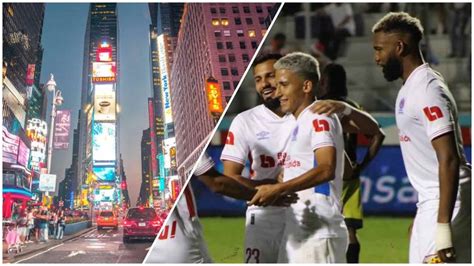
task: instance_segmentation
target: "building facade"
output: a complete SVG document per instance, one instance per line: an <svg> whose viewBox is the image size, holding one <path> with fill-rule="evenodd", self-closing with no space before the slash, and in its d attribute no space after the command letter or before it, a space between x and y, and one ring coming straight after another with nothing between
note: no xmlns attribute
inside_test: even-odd
<svg viewBox="0 0 474 266"><path fill-rule="evenodd" d="M25 207L28 201L39 199L31 190L33 182L38 181L39 177L39 168L34 169L30 164L30 159L32 148L31 144L38 138L45 142L41 149L43 164L45 163L45 144L46 136L41 134L45 133L46 127L44 119L45 105L45 96L39 82L39 77L41 70L42 51L41 40L45 8L45 4L21 3L3 3L3 57L2 80L2 101L3 105L2 114L2 148L3 152L2 163L3 169L2 173L3 217L10 218L13 207L18 206ZM44 120L40 123L43 127L40 134L30 137L27 133L29 119L34 118Z"/></svg>
<svg viewBox="0 0 474 266"><path fill-rule="evenodd" d="M82 80L80 129L79 140L79 157L77 163L78 170L75 202L81 205L76 207L92 206L96 208L116 208L121 206L121 186L122 182L120 172L118 128L119 122L117 109L118 101L117 95L118 87L119 60L118 55L118 24L117 3L94 3L90 5L84 41L83 75Z"/></svg>
<svg viewBox="0 0 474 266"><path fill-rule="evenodd" d="M139 196L137 203L142 206L150 206L152 203L152 198L150 198L151 193L152 189L152 180L151 163L150 158L151 160L151 147L150 132L150 128L143 131L141 142L141 167L142 179Z"/></svg>
<svg viewBox="0 0 474 266"><path fill-rule="evenodd" d="M201 4L187 3L184 9L176 48L174 54L172 69L170 74L171 102L175 124L178 169L190 169L200 154L196 149L201 146L214 127L216 121L220 114L211 110L214 106L210 103L212 96L219 99L212 99L218 104L217 109L221 112L231 97L262 39L266 32L267 26L266 19L274 7L273 3L205 3Z"/></svg>

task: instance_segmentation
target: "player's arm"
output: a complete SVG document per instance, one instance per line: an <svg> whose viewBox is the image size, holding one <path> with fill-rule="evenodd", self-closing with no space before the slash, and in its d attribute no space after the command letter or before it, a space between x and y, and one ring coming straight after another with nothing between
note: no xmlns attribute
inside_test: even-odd
<svg viewBox="0 0 474 266"><path fill-rule="evenodd" d="M211 168L202 175L197 176L200 181L201 181L214 192L235 198L249 201L255 194L258 191L252 187L245 186L232 178L221 174L213 168Z"/></svg>
<svg viewBox="0 0 474 266"><path fill-rule="evenodd" d="M291 180L281 183L270 185L265 185L257 187L258 191L249 204L250 205L261 205L265 206L274 202L279 196L297 192L303 190L307 189L332 180L335 178L336 161L336 148L331 146L327 146L314 150L315 158L318 163L317 167L312 169L301 175Z"/></svg>
<svg viewBox="0 0 474 266"><path fill-rule="evenodd" d="M233 161L223 159L223 163L224 169L224 174L232 178L243 185L244 185L250 188L254 188L259 185L276 183L277 182L276 178L275 180L271 179L259 180L252 180L248 178L242 177L241 174L245 166L241 164Z"/></svg>
<svg viewBox="0 0 474 266"><path fill-rule="evenodd" d="M454 132L451 131L432 140L432 144L437 156L439 167L440 196L437 223L438 222L435 239L436 247L437 248L439 257L445 262L451 262L454 258L453 246L451 236L450 224L452 217L458 190L459 180L459 173L460 161L455 139ZM449 257L448 252L453 255Z"/></svg>

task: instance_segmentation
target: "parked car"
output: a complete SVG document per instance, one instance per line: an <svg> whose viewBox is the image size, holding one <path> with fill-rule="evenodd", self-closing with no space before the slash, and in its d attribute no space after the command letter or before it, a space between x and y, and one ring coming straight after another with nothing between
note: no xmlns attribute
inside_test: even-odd
<svg viewBox="0 0 474 266"><path fill-rule="evenodd" d="M97 217L97 226L99 230L103 228L104 227L112 227L115 229L119 228L118 227L118 218L116 214L112 211L100 211Z"/></svg>
<svg viewBox="0 0 474 266"><path fill-rule="evenodd" d="M123 224L123 242L126 243L132 238L137 238L154 239L158 233L162 225L162 221L153 208L138 207L134 208L130 208L127 213L124 219Z"/></svg>

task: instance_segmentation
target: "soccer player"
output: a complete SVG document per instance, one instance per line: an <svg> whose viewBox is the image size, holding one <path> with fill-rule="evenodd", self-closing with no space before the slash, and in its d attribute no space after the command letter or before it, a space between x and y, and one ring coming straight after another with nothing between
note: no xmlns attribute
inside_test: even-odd
<svg viewBox="0 0 474 266"><path fill-rule="evenodd" d="M275 98L275 76L273 66L276 61L283 56L277 54L264 54L257 57L253 64L253 74L257 92L263 103L239 114L235 117L230 127L227 139L221 158L223 162L225 174L252 188L265 183L275 183L278 176L282 171L282 167L285 160L287 147L292 129L296 123L293 117L282 112L280 108L279 100ZM271 206L267 207L255 206L249 206L246 212L245 248L244 261L248 263L277 263L279 249L285 225L285 207ZM249 157L251 165L251 179L241 177L245 164Z"/></svg>
<svg viewBox="0 0 474 266"><path fill-rule="evenodd" d="M424 62L419 47L423 34L423 29L419 20L403 12L388 14L373 26L373 47L375 51L375 62L382 67L384 76L389 82L400 78L404 81L396 101L395 113L403 159L410 182L418 193L418 208L411 234L409 256L409 263L452 262L471 263L471 168L464 155L456 104L443 77ZM348 105L338 102L327 103L323 109L329 113L352 109ZM351 113L358 113L353 108Z"/></svg>
<svg viewBox="0 0 474 266"><path fill-rule="evenodd" d="M373 28L373 45L375 52L375 61L383 70L384 76L389 82L401 78L403 83L396 100L396 122L399 129L400 144L408 177L419 195L418 210L414 222L410 243L410 262L415 263L425 262L437 254L442 262L470 262L471 252L471 228L461 221L452 220L459 213L459 205L471 203L458 195L460 164L466 164L458 121L456 104L442 76L425 63L420 50L420 42L423 36L423 29L419 20L403 12L389 13L376 23ZM470 215L465 217L470 222Z"/></svg>
<svg viewBox="0 0 474 266"><path fill-rule="evenodd" d="M361 198L360 179L360 173L372 160L376 155L380 148L385 136L384 132L379 127L374 118L367 114L368 117L364 124L371 127L370 134L364 134L369 140L368 149L360 164L357 160L357 134L346 128L345 125L350 124L350 116L345 116L339 113L339 117L343 126L345 151L349 157L353 170L351 175L343 179L342 201L344 218L349 234L349 243L346 258L348 263L359 263L360 244L357 237L356 231L363 227L363 214ZM348 98L348 90L346 84L346 73L342 65L333 63L326 66L323 70L317 94L317 100L324 100L329 99L343 101L355 108L361 109L360 105L354 101ZM315 103L316 111L319 105Z"/></svg>
<svg viewBox="0 0 474 266"><path fill-rule="evenodd" d="M144 263L210 263L212 261L202 234L202 228L197 214L195 200L189 183L184 189L183 195L178 200L175 209L171 212L166 224L152 246L150 253ZM204 183L214 192L226 195L232 197L245 200L250 200L257 190L244 186L231 178L221 174L214 169L214 161L205 153L199 162L194 173L197 178ZM284 196L275 204L286 205L291 204L296 198L292 196Z"/></svg>
<svg viewBox="0 0 474 266"><path fill-rule="evenodd" d="M282 195L297 192L299 201L288 208L286 214L284 239L279 255L279 262L300 263L342 263L346 262L345 254L348 242L348 234L341 211L340 201L344 166L344 143L342 135L342 127L336 115L325 116L313 113L310 109L314 101L314 92L320 77L318 61L309 55L301 53L291 53L280 59L275 64L277 89L276 96L280 101L281 108L283 112L291 113L296 120L296 124L291 130L290 141L284 165L284 182L259 186L257 193L249 204L264 205L270 204Z"/></svg>

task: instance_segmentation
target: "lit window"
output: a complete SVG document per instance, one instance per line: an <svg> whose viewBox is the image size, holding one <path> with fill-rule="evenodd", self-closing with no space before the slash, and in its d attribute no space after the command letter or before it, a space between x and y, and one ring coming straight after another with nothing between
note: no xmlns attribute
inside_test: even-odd
<svg viewBox="0 0 474 266"><path fill-rule="evenodd" d="M221 25L226 26L230 25L229 24L229 23L228 19L224 18L225 19L221 19Z"/></svg>
<svg viewBox="0 0 474 266"><path fill-rule="evenodd" d="M244 35L244 34L243 30L238 30L236 31L237 33L238 38L239 37L243 37Z"/></svg>
<svg viewBox="0 0 474 266"><path fill-rule="evenodd" d="M231 34L230 30L224 30L223 32L223 36L226 37L230 37L231 35Z"/></svg>
<svg viewBox="0 0 474 266"><path fill-rule="evenodd" d="M248 32L248 36L251 37L256 37L256 33L255 30L249 30Z"/></svg>
<svg viewBox="0 0 474 266"><path fill-rule="evenodd" d="M212 25L215 26L219 26L220 24L219 19L212 19Z"/></svg>
<svg viewBox="0 0 474 266"><path fill-rule="evenodd" d="M261 32L262 36L265 36L267 30L266 29L262 29Z"/></svg>

